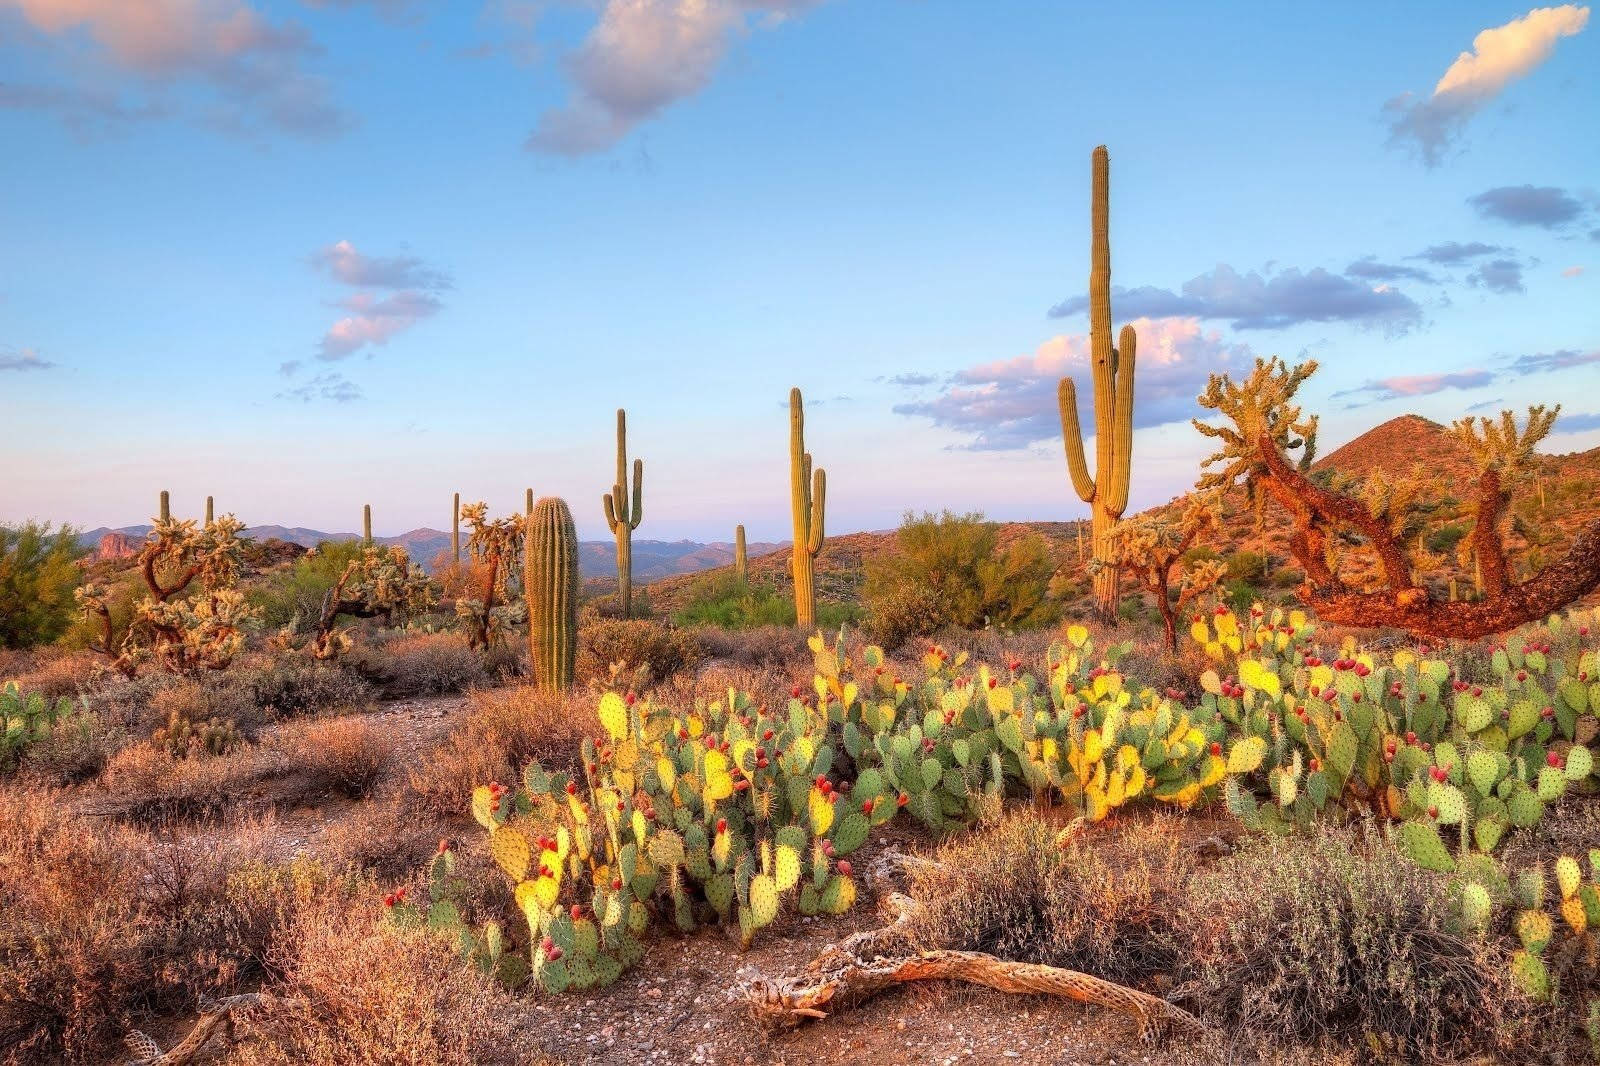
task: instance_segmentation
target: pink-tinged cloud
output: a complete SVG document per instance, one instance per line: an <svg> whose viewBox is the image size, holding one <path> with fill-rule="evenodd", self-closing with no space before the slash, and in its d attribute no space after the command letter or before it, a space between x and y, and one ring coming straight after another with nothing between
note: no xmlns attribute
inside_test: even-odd
<svg viewBox="0 0 1600 1066"><path fill-rule="evenodd" d="M1563 269L1560 274L1564 278L1576 278L1581 276L1586 269L1580 265L1574 265Z"/></svg>
<svg viewBox="0 0 1600 1066"><path fill-rule="evenodd" d="M1080 417L1092 427L1089 341L1086 334L1052 336L1029 354L977 366L952 375L938 395L928 400L896 404L895 413L930 418L933 423L969 437L962 447L974 450L1011 450L1060 437L1056 383L1069 374L1079 383ZM1185 421L1202 413L1194 400L1211 374L1248 363L1253 356L1248 346L1224 342L1216 331L1206 331L1196 317L1140 318L1131 323L1137 333L1135 426L1145 427Z"/></svg>
<svg viewBox="0 0 1600 1066"><path fill-rule="evenodd" d="M1495 381L1495 374L1489 370L1473 369L1456 372L1393 376L1368 382L1358 388L1334 393L1334 397L1356 397L1351 407L1389 400L1427 396L1453 389L1464 390L1482 387Z"/></svg>
<svg viewBox="0 0 1600 1066"><path fill-rule="evenodd" d="M349 240L341 240L314 253L311 258L313 264L325 270L335 279L351 286L402 289L440 290L451 287L451 280L445 273L429 267L419 258L412 256L371 256L361 253Z"/></svg>
<svg viewBox="0 0 1600 1066"><path fill-rule="evenodd" d="M159 86L190 78L208 83L237 113L221 120L223 125L241 125L254 116L294 132L318 135L336 132L347 122L329 98L326 81L306 72L303 64L315 50L304 30L290 23L271 23L247 0L0 0L0 10L15 9L36 31L54 37L87 39L113 66Z"/></svg>
<svg viewBox="0 0 1600 1066"><path fill-rule="evenodd" d="M565 63L575 93L565 105L544 112L527 141L528 149L572 156L607 150L640 123L651 118L676 101L695 94L709 84L735 36L750 29L752 12L765 16L755 20L766 27L778 24L790 15L816 5L820 0L606 0L595 27Z"/></svg>
<svg viewBox="0 0 1600 1066"><path fill-rule="evenodd" d="M1460 53L1425 100L1415 100L1409 92L1388 102L1386 108L1392 115L1391 143L1413 142L1427 166L1437 165L1466 122L1514 81L1529 74L1551 56L1559 39L1579 34L1588 22L1589 7L1571 4L1536 9L1497 27L1482 30L1474 39L1472 51Z"/></svg>
<svg viewBox="0 0 1600 1066"><path fill-rule="evenodd" d="M436 297L420 291L406 290L381 298L369 293L357 293L340 302L340 306L353 313L336 322L322 338L318 358L325 361L334 361L346 358L369 345L380 346L439 311L443 306Z"/></svg>

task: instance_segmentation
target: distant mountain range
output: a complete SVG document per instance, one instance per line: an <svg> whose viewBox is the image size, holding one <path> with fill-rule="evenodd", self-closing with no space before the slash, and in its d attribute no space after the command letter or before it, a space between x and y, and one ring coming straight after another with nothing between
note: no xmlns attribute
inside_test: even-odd
<svg viewBox="0 0 1600 1066"><path fill-rule="evenodd" d="M632 543L634 580L642 582L731 565L735 548L731 542L663 541L636 539ZM411 558L430 570L436 559L450 551L450 533L422 527L394 537L375 537L383 545L397 544L405 547ZM325 541L358 540L357 533L331 533L307 528L266 525L246 528L244 535L259 542L274 539L309 548ZM586 579L616 576L615 541L580 541L580 574ZM102 527L79 534L79 543L94 551L108 535L125 537L128 545L136 549L152 528L148 523L116 528ZM784 548L788 543L749 542L746 548L751 559ZM463 553L466 538L463 532Z"/></svg>

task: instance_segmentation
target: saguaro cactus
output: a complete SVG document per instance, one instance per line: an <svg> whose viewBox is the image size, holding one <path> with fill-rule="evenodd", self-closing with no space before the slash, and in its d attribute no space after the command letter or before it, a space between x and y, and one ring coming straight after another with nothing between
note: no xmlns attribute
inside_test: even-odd
<svg viewBox="0 0 1600 1066"><path fill-rule="evenodd" d="M577 646L579 583L577 536L569 508L561 498L549 497L539 500L528 520L525 544L524 589L529 616L530 653L537 687L548 692L564 691L572 684Z"/></svg>
<svg viewBox="0 0 1600 1066"><path fill-rule="evenodd" d="M371 545L373 542L372 530L371 509L370 504L365 504L363 512L363 545Z"/></svg>
<svg viewBox="0 0 1600 1066"><path fill-rule="evenodd" d="M168 490L161 490L159 497L159 519L161 523L169 522L171 517L170 510L170 500Z"/></svg>
<svg viewBox="0 0 1600 1066"><path fill-rule="evenodd" d="M214 521L214 504L213 497L209 495L206 497L205 516L205 526L210 527Z"/></svg>
<svg viewBox="0 0 1600 1066"><path fill-rule="evenodd" d="M460 492L455 492L453 501L452 535L451 539L453 560L455 565L459 566L461 559L460 526Z"/></svg>
<svg viewBox="0 0 1600 1066"><path fill-rule="evenodd" d="M792 388L790 395L790 464L793 530L792 569L797 625L807 629L815 627L815 593L814 560L823 546L826 481L825 469L813 470L812 457L805 449L803 401L799 388Z"/></svg>
<svg viewBox="0 0 1600 1066"><path fill-rule="evenodd" d="M1091 541L1093 560L1099 564L1092 578L1095 609L1104 621L1115 622L1119 579L1111 535L1127 504L1129 492L1136 338L1132 326L1123 325L1116 349L1111 342L1110 275L1108 182L1109 158L1104 146L1095 148L1092 158L1092 239L1089 289L1090 338L1095 414L1096 474L1090 477L1079 420L1075 384L1066 376L1058 384L1058 399L1068 467L1075 491L1091 508Z"/></svg>
<svg viewBox="0 0 1600 1066"><path fill-rule="evenodd" d="M535 505L535 500L533 488L529 487L525 491L525 515L532 515Z"/></svg>
<svg viewBox="0 0 1600 1066"><path fill-rule="evenodd" d="M603 496L603 508L607 523L616 540L619 603L623 618L631 617L631 535L642 519L642 484L643 466L642 459L634 459L631 504L629 500L625 410L617 409L617 476L610 493Z"/></svg>
<svg viewBox="0 0 1600 1066"><path fill-rule="evenodd" d="M748 572L745 529L743 524L736 525L734 557L734 572L736 580L740 585L748 584Z"/></svg>

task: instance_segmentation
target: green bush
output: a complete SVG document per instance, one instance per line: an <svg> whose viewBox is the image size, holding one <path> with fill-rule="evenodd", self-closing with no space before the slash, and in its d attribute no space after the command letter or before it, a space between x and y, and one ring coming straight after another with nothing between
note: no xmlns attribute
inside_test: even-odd
<svg viewBox="0 0 1600 1066"><path fill-rule="evenodd" d="M1048 594L1055 566L1045 539L1031 533L1017 539L1003 549L999 546L999 526L977 513L958 515L948 511L940 515L907 513L898 532L898 552L868 563L865 601L869 614L876 612L879 601L904 594L906 587L917 586L929 591L938 599L949 623L970 629L992 626L1006 630L1050 623L1056 619L1059 610Z"/></svg>
<svg viewBox="0 0 1600 1066"><path fill-rule="evenodd" d="M27 648L54 642L70 628L76 611L73 593L81 577L77 562L88 553L77 544L77 531L68 525L53 529L49 524L29 521L20 525L0 525L0 648Z"/></svg>
<svg viewBox="0 0 1600 1066"><path fill-rule="evenodd" d="M946 626L950 622L943 603L937 593L927 586L911 584L888 590L871 601L868 613L867 629L872 640L891 652L897 650L909 640L930 636Z"/></svg>
<svg viewBox="0 0 1600 1066"><path fill-rule="evenodd" d="M247 594L247 602L261 610L262 624L273 629L303 619L314 621L319 615L324 598L348 565L361 558L362 546L359 540L344 541L324 541L285 570L272 573L252 585Z"/></svg>
<svg viewBox="0 0 1600 1066"><path fill-rule="evenodd" d="M1468 526L1452 523L1429 532L1425 540L1425 545L1429 552L1441 555L1453 554L1459 542L1468 534Z"/></svg>
<svg viewBox="0 0 1600 1066"><path fill-rule="evenodd" d="M1230 582L1242 582L1255 586L1264 584L1269 570L1267 559L1259 553L1248 551L1239 551L1230 555L1226 562L1225 577Z"/></svg>
<svg viewBox="0 0 1600 1066"><path fill-rule="evenodd" d="M794 626L796 615L793 601L781 596L769 586L740 582L731 572L703 576L691 585L689 602L673 616L679 625L711 625L726 629L742 629L773 625Z"/></svg>

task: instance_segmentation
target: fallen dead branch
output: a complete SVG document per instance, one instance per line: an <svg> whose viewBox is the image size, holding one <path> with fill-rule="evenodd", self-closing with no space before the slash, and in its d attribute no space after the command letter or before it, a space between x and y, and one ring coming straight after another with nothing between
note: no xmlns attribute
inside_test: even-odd
<svg viewBox="0 0 1600 1066"><path fill-rule="evenodd" d="M885 909L894 915L893 921L882 929L859 933L826 948L798 974L768 979L757 974L736 990L758 1022L773 1029L792 1026L859 1004L897 984L929 980L955 980L978 984L1008 993L1053 995L1106 1007L1137 1017L1143 1039L1176 1031L1203 1036L1208 1030L1199 1019L1164 999L1086 974L1051 966L1007 961L981 952L935 951L885 959L878 949L897 939L910 919L915 902L898 893L885 899Z"/></svg>
<svg viewBox="0 0 1600 1066"><path fill-rule="evenodd" d="M164 1054L155 1040L142 1032L136 1030L127 1035L126 1042L132 1055L126 1066L188 1066L202 1049L220 1030L225 1041L230 1042L234 1039L234 1015L256 1008L268 1000L261 993L245 993L213 1001L202 1000L202 1014L187 1037Z"/></svg>

